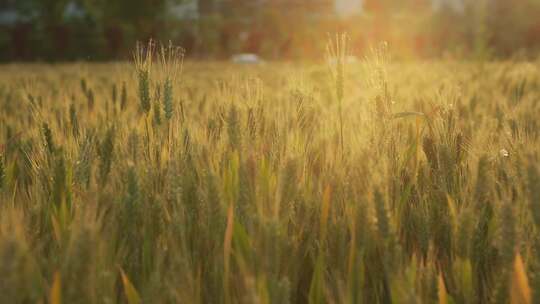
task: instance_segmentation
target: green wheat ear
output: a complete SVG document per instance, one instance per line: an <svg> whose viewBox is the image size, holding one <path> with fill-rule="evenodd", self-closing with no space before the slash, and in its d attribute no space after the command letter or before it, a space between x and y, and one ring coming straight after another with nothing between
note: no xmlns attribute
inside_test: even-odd
<svg viewBox="0 0 540 304"><path fill-rule="evenodd" d="M72 133L74 137L78 136L79 132L79 124L76 111L75 105L72 103L71 105L70 103L69 113L71 126L72 128Z"/></svg>
<svg viewBox="0 0 540 304"><path fill-rule="evenodd" d="M153 105L154 119L154 123L159 126L161 123L161 109L160 105L161 95L161 90L159 86L157 86L155 92L155 100Z"/></svg>
<svg viewBox="0 0 540 304"><path fill-rule="evenodd" d="M129 135L127 140L128 152L133 162L136 163L137 159L138 159L139 149L139 136L136 130L132 130Z"/></svg>
<svg viewBox="0 0 540 304"><path fill-rule="evenodd" d="M489 170L489 161L488 157L484 155L480 159L478 164L477 175L477 179L476 183L474 196L476 203L481 205L486 203L490 200L491 182L491 176Z"/></svg>
<svg viewBox="0 0 540 304"><path fill-rule="evenodd" d="M161 109L159 105L159 103L155 102L153 106L153 110L154 115L153 120L154 124L158 126L161 125Z"/></svg>
<svg viewBox="0 0 540 304"><path fill-rule="evenodd" d="M126 202L126 207L129 208L134 208L139 196L139 189L138 180L136 172L133 168L129 168L128 172L127 185L127 194L125 202Z"/></svg>
<svg viewBox="0 0 540 304"><path fill-rule="evenodd" d="M165 114L165 117L169 122L173 115L173 90L172 83L170 79L171 78L167 78L163 86L163 106Z"/></svg>
<svg viewBox="0 0 540 304"><path fill-rule="evenodd" d="M230 108L229 113L227 119L227 128L229 139L230 146L233 148L238 149L240 148L241 140L240 120L238 108L233 104Z"/></svg>
<svg viewBox="0 0 540 304"><path fill-rule="evenodd" d="M140 107L143 112L147 114L150 112L151 108L150 83L150 74L154 52L154 44L152 40L150 40L147 47L142 47L142 45L138 43L134 56L135 67L137 72L138 80L138 91L139 95Z"/></svg>
<svg viewBox="0 0 540 304"><path fill-rule="evenodd" d="M143 70L138 72L140 73L138 75L139 79L139 92L140 106L142 110L146 113L150 112L151 105L150 98L149 71Z"/></svg>
<svg viewBox="0 0 540 304"><path fill-rule="evenodd" d="M89 132L85 136L80 146L75 169L75 177L78 182L83 185L87 187L89 186L91 178L92 166L92 162L94 158L94 138L93 134Z"/></svg>
<svg viewBox="0 0 540 304"><path fill-rule="evenodd" d="M116 83L113 83L111 90L111 98L114 105L116 105L117 100L118 96L117 87Z"/></svg>
<svg viewBox="0 0 540 304"><path fill-rule="evenodd" d="M43 123L42 127L42 131L44 140L45 147L49 153L51 155L52 155L56 152L56 148L53 139L52 131L47 123Z"/></svg>
<svg viewBox="0 0 540 304"><path fill-rule="evenodd" d="M65 160L63 154L59 151L56 161L54 169L53 188L52 199L53 197L53 203L57 206L61 206L63 199L67 199L65 191L66 193L67 176L66 171Z"/></svg>
<svg viewBox="0 0 540 304"><path fill-rule="evenodd" d="M122 84L121 94L120 101L120 108L123 112L124 111L127 105L127 90L125 80Z"/></svg>
<svg viewBox="0 0 540 304"><path fill-rule="evenodd" d="M86 98L87 96L87 102L88 108L91 112L94 109L95 101L94 93L92 89L90 87L87 91Z"/></svg>
<svg viewBox="0 0 540 304"><path fill-rule="evenodd" d="M111 169L113 157L115 142L115 132L114 128L109 128L106 134L99 147L98 154L101 161L99 166L100 178L101 185L105 185L109 174Z"/></svg>
<svg viewBox="0 0 540 304"><path fill-rule="evenodd" d="M80 86L83 93L85 96L87 93L87 83L85 78L83 76L80 81Z"/></svg>
<svg viewBox="0 0 540 304"><path fill-rule="evenodd" d="M167 47L162 45L161 49L160 60L162 70L165 78L163 81L163 105L165 116L168 121L172 118L174 109L173 103L174 101L174 85L177 79L182 72L184 55L184 51L182 48L174 46L170 41Z"/></svg>

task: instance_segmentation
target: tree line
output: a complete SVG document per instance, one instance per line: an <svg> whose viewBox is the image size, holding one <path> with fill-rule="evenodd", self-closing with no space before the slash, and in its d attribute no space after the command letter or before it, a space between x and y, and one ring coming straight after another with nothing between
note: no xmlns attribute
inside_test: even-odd
<svg viewBox="0 0 540 304"><path fill-rule="evenodd" d="M115 60L128 58L136 42L151 38L172 42L185 48L188 56L206 58L228 58L232 53L253 52L270 59L287 58L320 58L325 46L327 33L345 31L349 33L352 47L359 52L380 41L388 41L393 49L403 56L438 57L445 55L464 57L508 57L519 53L533 58L540 48L540 0L442 0L436 9L431 0L363 0L363 13L343 18L334 13L333 0L262 1L234 0L6 0L0 6L0 61L27 60L62 61L71 60ZM15 22L1 22L2 12L9 12L17 14ZM173 13L181 6L186 12L182 17Z"/></svg>

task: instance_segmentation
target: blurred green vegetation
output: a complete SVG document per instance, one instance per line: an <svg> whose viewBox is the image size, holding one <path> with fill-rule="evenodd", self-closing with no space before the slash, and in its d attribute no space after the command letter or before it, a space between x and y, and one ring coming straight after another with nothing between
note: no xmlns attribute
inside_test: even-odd
<svg viewBox="0 0 540 304"><path fill-rule="evenodd" d="M203 58L228 58L230 54L241 52L257 53L268 59L322 58L327 32L346 31L351 36L354 50L359 54L369 46L384 40L402 57L438 57L450 55L461 58L507 58L515 55L537 57L540 44L540 0L439 0L437 6L430 0L363 0L363 13L345 18L335 13L333 0L265 1L223 0L5 0L4 4L0 4L0 61L42 60L49 61L82 60L116 60L129 58L135 42L153 38L163 41L169 40L186 48L188 56ZM16 21L2 22L2 13L17 13Z"/></svg>

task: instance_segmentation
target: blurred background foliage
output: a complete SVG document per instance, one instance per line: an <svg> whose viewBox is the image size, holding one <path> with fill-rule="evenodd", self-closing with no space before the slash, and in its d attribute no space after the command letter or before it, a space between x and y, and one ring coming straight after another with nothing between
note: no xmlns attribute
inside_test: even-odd
<svg viewBox="0 0 540 304"><path fill-rule="evenodd" d="M441 57L480 58L536 57L540 48L540 0L282 0L43 0L1 0L0 5L0 61L25 61L116 60L129 58L136 41L144 41L151 37L163 41L170 40L186 49L189 57L222 59L239 52L256 53L268 59L307 59L322 58L327 34L338 31L348 31L356 55L361 55L368 47L381 41L389 41L392 50L402 57L423 58ZM341 14L336 11L337 5L348 2L362 8L359 13Z"/></svg>

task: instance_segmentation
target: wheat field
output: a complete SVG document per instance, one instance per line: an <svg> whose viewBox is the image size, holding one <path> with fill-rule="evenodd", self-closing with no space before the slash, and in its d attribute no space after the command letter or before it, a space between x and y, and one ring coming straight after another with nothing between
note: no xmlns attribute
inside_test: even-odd
<svg viewBox="0 0 540 304"><path fill-rule="evenodd" d="M335 63L268 63L256 66L184 61L170 48L155 60L140 52L134 63L5 65L0 68L0 303L511 303L538 303L540 296L540 62L464 62L458 61L394 62L382 51L376 51L359 62L346 62L337 46Z"/></svg>

